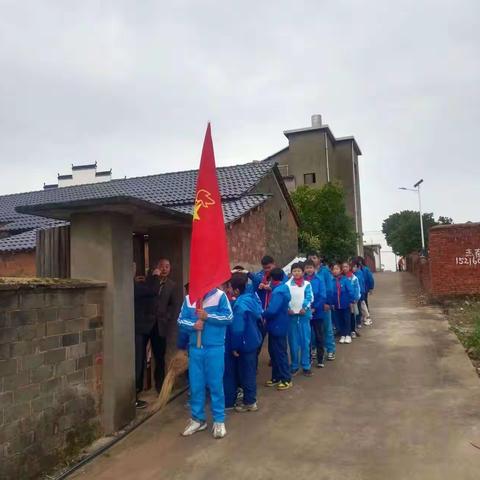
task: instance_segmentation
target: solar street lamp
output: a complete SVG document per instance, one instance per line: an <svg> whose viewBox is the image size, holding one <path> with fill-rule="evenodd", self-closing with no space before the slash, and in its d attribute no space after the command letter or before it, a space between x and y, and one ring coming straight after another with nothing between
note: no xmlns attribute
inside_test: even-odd
<svg viewBox="0 0 480 480"><path fill-rule="evenodd" d="M420 185L425 181L421 178L418 182L413 185L414 188L399 187L400 190L403 190L415 192L418 194L419 209L420 221L421 235L422 247L422 251L424 255L425 251L425 240L424 236L423 219L421 201L421 192Z"/></svg>

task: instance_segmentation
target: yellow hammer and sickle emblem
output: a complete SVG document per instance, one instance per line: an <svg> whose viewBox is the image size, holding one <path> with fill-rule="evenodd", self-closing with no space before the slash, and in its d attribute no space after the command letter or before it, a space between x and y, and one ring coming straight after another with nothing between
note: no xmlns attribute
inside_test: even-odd
<svg viewBox="0 0 480 480"><path fill-rule="evenodd" d="M193 220L200 220L199 211L200 213L201 208L207 208L215 203L211 195L208 191L204 189L200 189L197 193L194 206L193 216Z"/></svg>

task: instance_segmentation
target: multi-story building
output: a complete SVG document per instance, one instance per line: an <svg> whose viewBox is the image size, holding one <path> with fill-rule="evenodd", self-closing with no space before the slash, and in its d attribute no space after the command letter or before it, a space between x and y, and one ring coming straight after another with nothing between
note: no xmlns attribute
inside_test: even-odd
<svg viewBox="0 0 480 480"><path fill-rule="evenodd" d="M336 180L342 184L345 194L347 212L353 217L358 238L357 250L360 255L363 251L363 236L358 158L362 153L354 137L352 136L336 138L328 125L322 123L322 115L313 115L311 127L283 131L290 144L286 147L269 157L277 162L287 187L291 191L302 185L307 185L320 188L328 182Z"/></svg>

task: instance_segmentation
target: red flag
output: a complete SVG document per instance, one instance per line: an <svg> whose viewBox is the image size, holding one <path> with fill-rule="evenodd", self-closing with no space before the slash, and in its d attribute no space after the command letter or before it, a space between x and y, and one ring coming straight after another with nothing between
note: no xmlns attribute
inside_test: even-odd
<svg viewBox="0 0 480 480"><path fill-rule="evenodd" d="M190 269L189 296L192 303L200 299L209 291L227 281L231 276L228 253L227 241L221 200L216 173L215 162L210 123L209 123L206 131L198 176L193 216L190 258Z"/></svg>

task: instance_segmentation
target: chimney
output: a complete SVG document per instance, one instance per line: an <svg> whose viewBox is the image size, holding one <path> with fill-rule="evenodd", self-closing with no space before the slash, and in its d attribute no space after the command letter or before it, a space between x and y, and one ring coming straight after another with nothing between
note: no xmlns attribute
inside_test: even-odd
<svg viewBox="0 0 480 480"><path fill-rule="evenodd" d="M322 125L322 116L319 114L315 114L311 116L311 119L312 127L321 127Z"/></svg>

